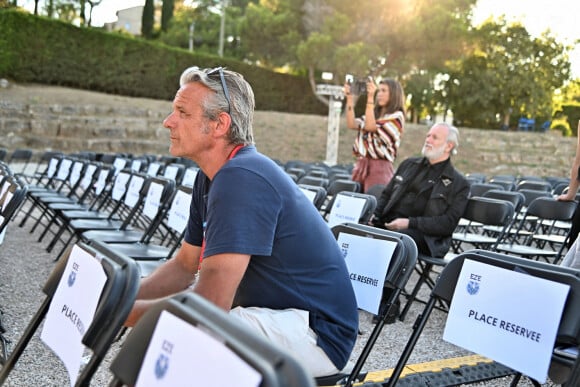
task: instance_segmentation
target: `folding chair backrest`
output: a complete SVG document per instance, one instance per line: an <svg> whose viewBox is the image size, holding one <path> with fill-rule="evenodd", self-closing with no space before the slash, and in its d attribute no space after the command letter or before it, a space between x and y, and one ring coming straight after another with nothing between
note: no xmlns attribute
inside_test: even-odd
<svg viewBox="0 0 580 387"><path fill-rule="evenodd" d="M470 197L483 196L487 191L494 190L505 190L503 186L498 184L488 183L472 183L470 186Z"/></svg>
<svg viewBox="0 0 580 387"><path fill-rule="evenodd" d="M0 372L0 385L5 381L41 323L47 315L55 294L61 282L68 282L68 286L76 282L75 266L67 267L68 262L75 247L95 257L100 264L106 277L106 281L98 302L92 321L85 321L85 329L82 339L82 343L93 352L89 361L82 369L75 385L88 385L90 380L122 326L130 311L136 297L139 286L139 273L135 262L127 257L120 256L102 246L88 246L81 243L65 252L53 270L43 288L46 298L32 319L20 340L16 345ZM65 299L57 302L67 302Z"/></svg>
<svg viewBox="0 0 580 387"><path fill-rule="evenodd" d="M331 181L328 187L327 191L328 195L333 196L340 192L348 191L351 192L360 192L360 183L354 181L350 179L336 179Z"/></svg>
<svg viewBox="0 0 580 387"><path fill-rule="evenodd" d="M141 368L149 350L154 351L156 360L161 349L148 349L155 334L161 336L167 333L156 329L158 321L164 316L172 316L184 322L191 330L211 337L227 348L240 360L259 373L262 379L260 387L306 387L315 386L314 381L292 356L254 332L202 297L191 292L185 292L160 302L150 308L128 335L110 367L114 377L109 386L134 385L139 378L145 378L145 372L154 370ZM170 354L165 353L167 361L176 368L179 363L188 363L188 359L173 359ZM191 369L196 365L191 363L183 372L191 372L186 378L193 373L198 375L207 371ZM203 353L208 350L187 342L182 343ZM211 377L219 386L220 374L215 373ZM228 363L220 363L227 375ZM180 342L170 343L176 347Z"/></svg>
<svg viewBox="0 0 580 387"><path fill-rule="evenodd" d="M11 219L26 198L27 189L27 185L13 176L6 176L0 180L0 244L2 243L3 233Z"/></svg>
<svg viewBox="0 0 580 387"><path fill-rule="evenodd" d="M431 293L430 299L417 321L414 328L420 330L414 332L408 342L393 372L392 380L389 380L388 386L394 386L416 343L429 315L433 308L436 300L443 300L449 304L452 302L459 277L464 261L468 259L512 271L518 271L536 277L568 285L570 289L565 303L557 333L555 347L561 344L565 344L577 347L580 343L580 300L580 273L576 270L569 268L509 255L482 250L470 250L459 255L449 262L443 269Z"/></svg>
<svg viewBox="0 0 580 387"><path fill-rule="evenodd" d="M115 172L115 174L117 174L122 170L126 168L129 163L129 162L126 158L122 157L115 157L115 158L112 164Z"/></svg>
<svg viewBox="0 0 580 387"><path fill-rule="evenodd" d="M335 195L327 205L330 208L328 214L328 218L332 217L333 213L341 204L341 197L348 198L346 199L352 198L361 200L365 201L358 219L358 223L367 223L370 219L377 205L377 200L375 196L369 194L354 192L343 191ZM347 221L353 221L351 220L344 220Z"/></svg>
<svg viewBox="0 0 580 387"><path fill-rule="evenodd" d="M442 272L431 294L445 301L452 301L458 277L465 259L477 261L509 270L521 270L530 275L570 285L571 287L565 306L558 331L556 343L580 344L580 299L580 273L576 270L547 263L484 250L473 250L460 254L447 265Z"/></svg>
<svg viewBox="0 0 580 387"><path fill-rule="evenodd" d="M163 174L164 177L172 179L176 182L177 185L181 185L182 181L186 168L184 164L174 163L172 163L167 165L164 169Z"/></svg>
<svg viewBox="0 0 580 387"><path fill-rule="evenodd" d="M527 189L543 191L550 192L552 191L552 186L549 182L542 180L522 180L517 184L516 189L518 190L523 189Z"/></svg>
<svg viewBox="0 0 580 387"><path fill-rule="evenodd" d="M540 197L533 200L528 207L526 215L533 216L544 219L566 221L572 220L577 204L575 201L559 201L551 197Z"/></svg>
<svg viewBox="0 0 580 387"><path fill-rule="evenodd" d="M33 153L31 149L15 149L10 156L8 160L8 164L13 167L18 163L24 164L19 168L20 172L24 172L26 169L31 159L32 159Z"/></svg>
<svg viewBox="0 0 580 387"><path fill-rule="evenodd" d="M184 186L182 185L177 188L171 202L171 204L167 212L167 225L174 231L178 233L184 233L189 215L189 209L191 201L192 187Z"/></svg>
<svg viewBox="0 0 580 387"><path fill-rule="evenodd" d="M392 305L404 289L407 282L415 266L417 260L418 252L415 242L407 235L366 225L354 223L343 223L333 227L332 232L338 241L342 233L356 235L365 238L390 241L396 243L389 265L383 285L380 289L384 287L392 289L387 300L383 300L386 304L386 308L382 312L381 318L377 322L346 381L345 386L350 387L357 378L365 363L385 324L385 319Z"/></svg>
<svg viewBox="0 0 580 387"><path fill-rule="evenodd" d="M501 226L506 225L510 222L514 215L514 207L512 203L505 200L501 200L483 197L470 197L462 217L470 221L481 223L487 225Z"/></svg>
<svg viewBox="0 0 580 387"><path fill-rule="evenodd" d="M342 232L363 236L367 238L389 240L394 241L398 243L397 247L394 252L393 257L389 266L385 282L386 287L397 288L403 290L415 266L418 252L415 242L407 235L358 223L343 223L332 228L332 231L336 238Z"/></svg>
<svg viewBox="0 0 580 387"><path fill-rule="evenodd" d="M190 186L192 187L194 183L199 170L199 168L194 166L191 166L186 169L184 173L183 177L181 181L181 185Z"/></svg>
<svg viewBox="0 0 580 387"><path fill-rule="evenodd" d="M324 187L320 186L314 186L306 184L298 184L301 191L311 200L315 207L319 210L323 205L327 195L327 191Z"/></svg>
<svg viewBox="0 0 580 387"><path fill-rule="evenodd" d="M545 191L534 190L526 189L521 189L517 191L520 192L524 195L525 199L524 206L526 208L530 205L532 201L539 197L549 197L551 196L549 192Z"/></svg>
<svg viewBox="0 0 580 387"><path fill-rule="evenodd" d="M328 180L329 179L320 177L308 175L307 174L299 178L297 182L300 184L304 184L317 186L321 186L325 188L328 187Z"/></svg>
<svg viewBox="0 0 580 387"><path fill-rule="evenodd" d="M516 214L520 212L525 202L525 196L520 192L515 191L495 190L496 189L485 192L482 197L484 197L501 200L505 200L510 202L514 205L514 210Z"/></svg>
<svg viewBox="0 0 580 387"><path fill-rule="evenodd" d="M150 176L157 176L162 168L163 164L157 161L154 161L149 163L146 174Z"/></svg>

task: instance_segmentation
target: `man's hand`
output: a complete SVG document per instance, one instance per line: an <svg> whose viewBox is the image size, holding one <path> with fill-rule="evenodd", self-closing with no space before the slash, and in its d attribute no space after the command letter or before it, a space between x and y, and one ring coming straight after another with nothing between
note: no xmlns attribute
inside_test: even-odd
<svg viewBox="0 0 580 387"><path fill-rule="evenodd" d="M409 228L409 219L405 218L398 218L388 223L384 224L385 228L389 230L396 231Z"/></svg>

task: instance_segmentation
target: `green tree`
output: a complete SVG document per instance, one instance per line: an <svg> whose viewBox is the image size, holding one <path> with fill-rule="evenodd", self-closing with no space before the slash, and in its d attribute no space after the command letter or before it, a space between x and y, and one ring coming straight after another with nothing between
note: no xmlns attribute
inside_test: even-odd
<svg viewBox="0 0 580 387"><path fill-rule="evenodd" d="M316 70L325 70L335 73L335 83L341 83L346 73L353 73L360 76L369 75L386 75L400 78L415 71L442 68L448 58L457 56L462 52L469 24L470 12L476 0L418 0L411 2L404 0L361 0L357 1L345 0L327 1L320 0L304 2L303 24L307 32L306 37L299 43L297 51L300 64L306 67L310 76L317 74ZM323 39L326 43L326 51L318 53L315 48ZM315 83L315 79L311 79L311 84Z"/></svg>
<svg viewBox="0 0 580 387"><path fill-rule="evenodd" d="M215 55L218 50L220 25L220 17L219 10L216 6L219 1L206 0L197 2L195 6L184 5L182 2L176 3L174 16L167 31L161 33L159 40L166 44L187 49L189 46L189 40L190 28L194 27L193 42L195 52L202 52ZM245 58L242 52L239 43L239 30L238 25L241 19L243 9L237 6L231 5L226 8L227 15L227 19L225 35L224 50L227 56L238 58L241 60Z"/></svg>
<svg viewBox="0 0 580 387"><path fill-rule="evenodd" d="M154 27L154 0L146 0L144 6L142 17L142 21L141 32L142 36L147 39L151 39L153 37Z"/></svg>
<svg viewBox="0 0 580 387"><path fill-rule="evenodd" d="M287 65L296 65L296 51L298 44L304 37L300 10L304 0L260 0L258 4L250 3L247 7L240 25L240 35L243 48L247 55L247 59L269 68Z"/></svg>
<svg viewBox="0 0 580 387"><path fill-rule="evenodd" d="M163 31L167 31L169 27L171 19L173 18L175 3L174 5L174 0L163 0L162 4L161 25L161 30Z"/></svg>
<svg viewBox="0 0 580 387"><path fill-rule="evenodd" d="M507 24L503 18L496 22L490 21L473 30L471 51L462 58L449 63L448 70L449 78L446 82L442 96L449 104L454 113L454 117L461 125L475 127L501 127L513 126L512 120L516 120L521 116L533 118L540 123L551 118L553 92L569 79L570 65L567 52L569 48L560 44L547 33L538 38L532 37L520 23Z"/></svg>

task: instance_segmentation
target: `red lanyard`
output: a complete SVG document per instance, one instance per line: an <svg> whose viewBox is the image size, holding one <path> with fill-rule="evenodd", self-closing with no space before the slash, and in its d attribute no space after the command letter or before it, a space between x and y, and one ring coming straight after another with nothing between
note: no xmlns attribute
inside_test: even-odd
<svg viewBox="0 0 580 387"><path fill-rule="evenodd" d="M201 264L203 260L205 248L205 223L203 226L203 236L201 250L200 254L198 270L201 269ZM245 146L241 144L239 144L232 150L228 157L228 161L232 159L238 152L240 150Z"/></svg>

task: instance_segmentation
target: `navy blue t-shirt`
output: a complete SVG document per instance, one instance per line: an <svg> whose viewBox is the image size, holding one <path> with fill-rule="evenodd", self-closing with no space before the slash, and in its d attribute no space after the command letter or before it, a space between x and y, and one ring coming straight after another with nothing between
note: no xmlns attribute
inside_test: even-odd
<svg viewBox="0 0 580 387"><path fill-rule="evenodd" d="M192 245L201 246L205 227L205 259L211 259L212 255L227 253L250 254L251 259L236 294L233 307L264 307L274 309L295 308L310 312L310 326L318 335L318 344L325 352L337 368L341 369L345 366L354 345L358 329L358 315L356 301L344 259L336 241L328 226L311 202L283 170L270 159L257 152L254 146L246 146L222 167L211 182L200 170L194 185L190 214L185 240Z"/></svg>

